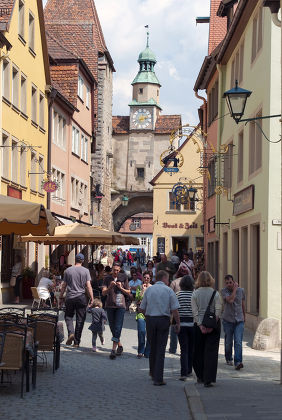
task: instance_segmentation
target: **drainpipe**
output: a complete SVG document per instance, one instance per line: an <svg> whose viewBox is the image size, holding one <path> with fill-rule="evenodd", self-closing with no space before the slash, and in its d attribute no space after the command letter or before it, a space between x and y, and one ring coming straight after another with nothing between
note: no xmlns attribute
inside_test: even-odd
<svg viewBox="0 0 282 420"><path fill-rule="evenodd" d="M206 221L207 215L206 207L207 197L207 180L205 174L203 177L203 195L204 199L203 204L203 210L204 238L204 250L206 251L207 249L207 245L206 240L208 232L207 225L207 219ZM206 135L207 133L207 102L206 98L203 97L198 94L198 90L194 90L195 94L195 96L199 99L203 101L204 112L203 125L203 130ZM205 153L203 157L203 162L205 168L207 165L207 158ZM205 267L207 267L207 253L208 252L204 252L205 263ZM207 144L207 137L204 137L205 141L204 148Z"/></svg>
<svg viewBox="0 0 282 420"><path fill-rule="evenodd" d="M57 90L55 89L51 86L50 88L48 106L48 150L47 169L47 173L51 175L51 161L52 163L51 154L51 147L52 141L51 137L52 129L52 106L54 102L55 98L57 94ZM51 199L50 194L52 193L47 193L47 209L50 209L50 205Z"/></svg>

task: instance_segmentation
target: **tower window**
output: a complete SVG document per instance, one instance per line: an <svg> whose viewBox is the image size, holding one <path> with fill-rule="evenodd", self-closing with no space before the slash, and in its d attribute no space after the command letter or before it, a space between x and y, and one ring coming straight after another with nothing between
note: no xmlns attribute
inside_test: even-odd
<svg viewBox="0 0 282 420"><path fill-rule="evenodd" d="M157 96L159 96L159 90L157 90Z"/></svg>
<svg viewBox="0 0 282 420"><path fill-rule="evenodd" d="M139 88L139 94L143 94L143 88Z"/></svg>
<svg viewBox="0 0 282 420"><path fill-rule="evenodd" d="M143 179L144 179L144 174L145 176L144 169L145 168L137 168L137 177Z"/></svg>

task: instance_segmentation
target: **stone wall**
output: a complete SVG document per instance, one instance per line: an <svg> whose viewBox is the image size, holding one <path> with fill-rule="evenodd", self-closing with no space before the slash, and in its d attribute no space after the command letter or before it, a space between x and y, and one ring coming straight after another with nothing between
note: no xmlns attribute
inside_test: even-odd
<svg viewBox="0 0 282 420"><path fill-rule="evenodd" d="M95 184L100 184L100 190L104 195L100 204L94 199L92 204L93 216L93 224L109 229L111 228L111 194L112 160L112 75L112 71L106 60L99 61L98 74L98 100L97 119L96 150L94 154L92 154L92 170L93 186L95 190Z"/></svg>

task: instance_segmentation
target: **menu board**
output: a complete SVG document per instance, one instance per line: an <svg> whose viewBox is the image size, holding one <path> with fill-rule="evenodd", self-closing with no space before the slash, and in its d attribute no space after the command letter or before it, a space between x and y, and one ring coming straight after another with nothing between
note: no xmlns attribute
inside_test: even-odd
<svg viewBox="0 0 282 420"><path fill-rule="evenodd" d="M163 237L158 237L157 240L157 251L161 254L165 254L165 238Z"/></svg>

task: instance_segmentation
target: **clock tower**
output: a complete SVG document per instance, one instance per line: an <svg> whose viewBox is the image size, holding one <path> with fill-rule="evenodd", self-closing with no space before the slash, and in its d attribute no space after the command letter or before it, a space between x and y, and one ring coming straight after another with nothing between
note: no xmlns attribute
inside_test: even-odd
<svg viewBox="0 0 282 420"><path fill-rule="evenodd" d="M130 130L140 131L154 130L161 109L159 105L159 93L161 85L155 73L154 68L156 63L156 59L155 55L149 47L149 32L147 32L147 44L145 50L140 53L138 59L139 67L139 71L132 83L133 89L132 102L129 104L130 108Z"/></svg>

